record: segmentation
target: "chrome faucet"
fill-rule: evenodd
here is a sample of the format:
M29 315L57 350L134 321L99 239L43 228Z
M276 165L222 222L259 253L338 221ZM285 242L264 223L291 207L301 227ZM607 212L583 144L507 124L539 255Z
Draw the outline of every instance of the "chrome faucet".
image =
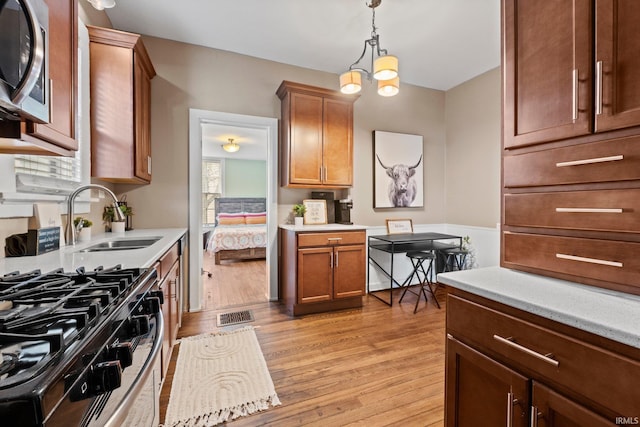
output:
M75 199L79 193L87 189L98 189L103 191L112 197L113 200L114 212L118 220L124 221L125 217L123 213L119 208L117 198L111 190L101 185L95 184L87 184L89 185L82 186L73 191L68 197L67 202L67 224L66 228L67 244L70 245L75 245L76 241L76 233L77 231L73 224L74 216L74 203Z

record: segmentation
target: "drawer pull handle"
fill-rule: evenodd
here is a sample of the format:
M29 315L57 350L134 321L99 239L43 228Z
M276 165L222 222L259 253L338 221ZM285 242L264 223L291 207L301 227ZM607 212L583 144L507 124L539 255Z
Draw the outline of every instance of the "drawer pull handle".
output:
M603 61L597 61L596 66L596 88L595 92L596 100L596 112L595 110L596 115L602 114L603 100Z
M340 237L335 237L331 238L327 238L327 239L329 242L333 242L342 240L342 238Z
M514 393L512 392L508 392L507 397L507 412L506 427L512 427L513 425L513 406L517 404L518 404L518 399L514 397Z
M573 122L577 121L578 117L578 69L574 69L572 73L572 94L573 98L572 107L572 120Z
M617 161L625 159L623 155L613 155L615 156L602 157L598 158L584 159L572 161L562 162L556 163L556 167L566 167L570 166L583 165L597 163L602 163L612 161Z
M575 261L584 262L609 266L616 267L623 267L623 263L620 262L604 260L592 258L582 257L570 255L558 253L555 254L557 258Z
M539 411L537 407L532 405L531 408L531 413L530 426L533 427L538 427L538 420L541 416L542 418L543 413Z
M623 213L623 208L575 208L559 207L554 210L559 213Z
M494 334L493 337L495 340L505 344L511 347L526 353L538 359L557 367L559 366L559 361L553 359L548 355L544 355L528 348L517 343L513 341L513 337L505 338Z

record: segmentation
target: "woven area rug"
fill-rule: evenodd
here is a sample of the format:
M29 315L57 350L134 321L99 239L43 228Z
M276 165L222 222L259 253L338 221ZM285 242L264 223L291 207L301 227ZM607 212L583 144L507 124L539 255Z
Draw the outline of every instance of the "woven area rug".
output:
M267 409L280 404L253 327L244 327L240 329L212 334L205 334L182 339L164 425L168 427L187 426L210 426Z

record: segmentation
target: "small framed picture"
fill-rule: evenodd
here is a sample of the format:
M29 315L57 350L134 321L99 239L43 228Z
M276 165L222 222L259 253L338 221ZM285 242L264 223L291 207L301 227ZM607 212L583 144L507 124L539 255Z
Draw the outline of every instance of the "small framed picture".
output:
M387 219L386 222L387 230L388 234L396 234L413 233L412 219Z
M304 224L314 225L315 224L327 224L327 213L326 200L312 199L307 199L302 201L306 209L304 216Z

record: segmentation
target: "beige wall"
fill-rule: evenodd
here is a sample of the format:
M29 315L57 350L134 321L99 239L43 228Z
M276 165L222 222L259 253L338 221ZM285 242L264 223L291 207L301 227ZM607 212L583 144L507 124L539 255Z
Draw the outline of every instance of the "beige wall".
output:
M488 227L495 227L500 221L500 171L501 147L500 140L501 116L500 69L496 68L456 87L447 91L445 109L447 142L445 163L446 177L446 223Z
M148 186L116 186L117 193L127 192L127 199L135 209L134 225L148 227L187 226L188 216L187 184L188 180L188 109L192 108L267 117L280 117L280 101L274 93L283 79L316 86L337 89L337 75L254 58L233 53L145 36L144 41L158 74L152 82L152 131L153 183ZM444 92L404 84L398 97L384 98L376 94L374 85L365 84L361 97L356 101L354 109L354 185L350 193L354 202L353 221L366 225L383 225L385 217L410 216L418 223L444 222L444 157L445 149ZM425 208L373 211L372 188L372 130L381 130L424 135L425 147ZM308 197L311 190L295 190L280 188L278 197L281 207L280 220L283 221L289 206ZM337 197L345 197L347 191L337 192Z
M499 71L495 69L446 92L402 84L400 94L392 98L377 96L374 84L365 83L362 93L354 107L354 187L350 190L337 192L336 197L352 196L354 204L352 221L365 225L383 225L386 217L410 217L417 223L451 223L494 227L499 220L500 98ZM126 194L127 200L134 210L133 225L137 228L188 226L188 109L193 108L266 117L280 117L280 101L274 93L283 79L337 90L337 75L254 58L227 52L150 37L143 37L158 75L152 80L152 137L153 183L145 186L116 185L114 189L119 196ZM373 165L372 130L379 130L424 135L425 208L373 209L372 169ZM307 197L311 190L278 189L280 222L284 221L291 205ZM26 232L26 219L0 220L0 239L17 232ZM91 206L99 225L101 206ZM100 23L88 16L89 23Z

